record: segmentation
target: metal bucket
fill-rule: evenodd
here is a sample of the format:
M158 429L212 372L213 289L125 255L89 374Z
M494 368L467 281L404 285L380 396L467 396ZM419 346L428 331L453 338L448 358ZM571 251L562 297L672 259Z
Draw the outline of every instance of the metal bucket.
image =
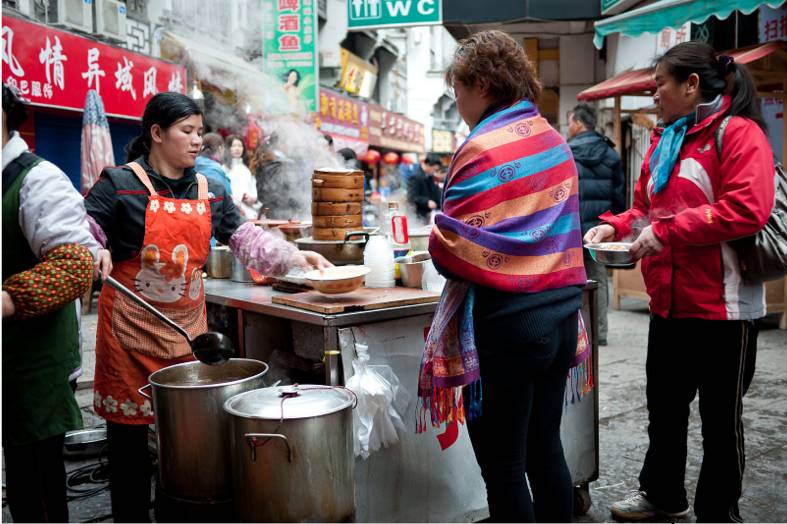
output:
M152 397L155 416L161 489L180 499L219 501L232 499L232 494L229 446L229 417L223 409L224 402L235 395L265 386L263 376L268 370L268 365L260 361L249 359L231 359L222 365L210 366L197 361L178 364L151 373L148 385L140 389L141 394L148 387L152 387Z
M346 522L352 520L354 513L354 462L352 436L352 409L355 397L347 389L322 386L300 385L262 389L245 393L229 399L224 406L231 419L232 474L235 494L234 503L236 515L243 522Z
M234 257L228 247L224 246L214 247L210 249L206 263L206 271L210 277L219 279L224 278L230 278L232 271L232 266Z
M233 257L232 264L232 269L230 278L233 282L244 283L252 283L254 282L248 270L241 261L237 257Z

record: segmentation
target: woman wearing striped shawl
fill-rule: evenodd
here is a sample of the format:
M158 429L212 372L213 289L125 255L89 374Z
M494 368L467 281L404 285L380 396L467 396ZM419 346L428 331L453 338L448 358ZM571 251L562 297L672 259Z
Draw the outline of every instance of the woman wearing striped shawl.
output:
M584 379L576 394L589 386L586 336L578 318L582 286L586 283L578 211L578 180L570 149L557 131L540 115L535 105L541 89L533 66L518 43L501 31L486 31L461 41L445 79L454 89L458 111L472 132L453 157L445 187L443 212L437 216L428 247L437 268L448 280L428 337L419 378L420 416L417 430L467 419L470 437L487 489L491 521L570 521L572 516L572 486L559 435L567 372L581 362ZM535 507L528 491L526 475L532 489Z

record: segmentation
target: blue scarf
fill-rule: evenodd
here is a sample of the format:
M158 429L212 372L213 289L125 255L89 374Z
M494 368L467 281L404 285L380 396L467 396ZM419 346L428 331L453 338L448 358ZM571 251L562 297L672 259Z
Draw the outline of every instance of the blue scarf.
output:
M679 155L689 122L695 118L693 113L679 119L664 129L662 136L651 156L649 164L654 193L660 192L666 185L672 172Z

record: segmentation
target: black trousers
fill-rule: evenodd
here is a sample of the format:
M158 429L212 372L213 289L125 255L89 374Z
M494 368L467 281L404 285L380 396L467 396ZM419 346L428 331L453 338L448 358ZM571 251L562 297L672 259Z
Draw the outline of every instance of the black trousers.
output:
M114 522L150 522L151 488L152 467L148 444L148 426L120 424L107 421L107 427L109 482L113 518Z
M755 365L758 328L753 321L718 321L699 319L665 319L653 315L650 325L646 366L649 446L639 478L640 486L652 503L663 510L680 511L689 507L684 483L687 452L687 436L690 404L698 392L703 442L703 458L695 496L695 511L698 521L727 522L742 522L738 508L745 462L742 417L742 399L752 381Z
M5 445L4 450L7 500L10 512L14 522L68 522L68 511L66 491L66 476L63 455L64 434L60 434L44 440L20 446Z
M478 349L482 381L482 415L468 424L469 434L486 486L491 522L570 522L572 517L573 489L560 438L560 429L567 372L576 350L577 338L577 316L573 313L552 333L535 341L516 347L494 344ZM528 479L533 493L532 500L528 488Z

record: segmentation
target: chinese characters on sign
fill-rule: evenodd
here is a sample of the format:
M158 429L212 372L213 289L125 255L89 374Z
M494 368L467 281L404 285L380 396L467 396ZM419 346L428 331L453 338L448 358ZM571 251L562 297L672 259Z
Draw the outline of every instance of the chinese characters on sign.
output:
M677 29L665 28L660 31L657 38L656 49L656 56L659 56L663 54L672 47L680 43L688 41L691 39L691 22L687 22Z
M424 125L398 114L386 111L380 106L369 103L369 143L373 146L383 147L408 152L424 153Z
M301 109L310 112L317 112L318 75L316 51L317 47L317 17L315 0L262 0L263 12L263 41L264 71L280 80L293 111Z
M315 125L322 133L328 133L334 138L336 150L349 146L359 154L363 154L368 147L369 135L369 127L368 108L366 103L320 87L319 94L319 112L315 117Z
M761 43L782 40L787 40L787 4L777 8L771 8L767 6L761 6L759 14L759 34Z
M2 82L15 86L32 104L80 110L84 108L86 92L92 88L101 95L108 115L135 118L140 118L150 97L160 91L172 90L184 93L185 68L122 49L89 40L71 33L7 16L2 19L2 57L3 65Z

